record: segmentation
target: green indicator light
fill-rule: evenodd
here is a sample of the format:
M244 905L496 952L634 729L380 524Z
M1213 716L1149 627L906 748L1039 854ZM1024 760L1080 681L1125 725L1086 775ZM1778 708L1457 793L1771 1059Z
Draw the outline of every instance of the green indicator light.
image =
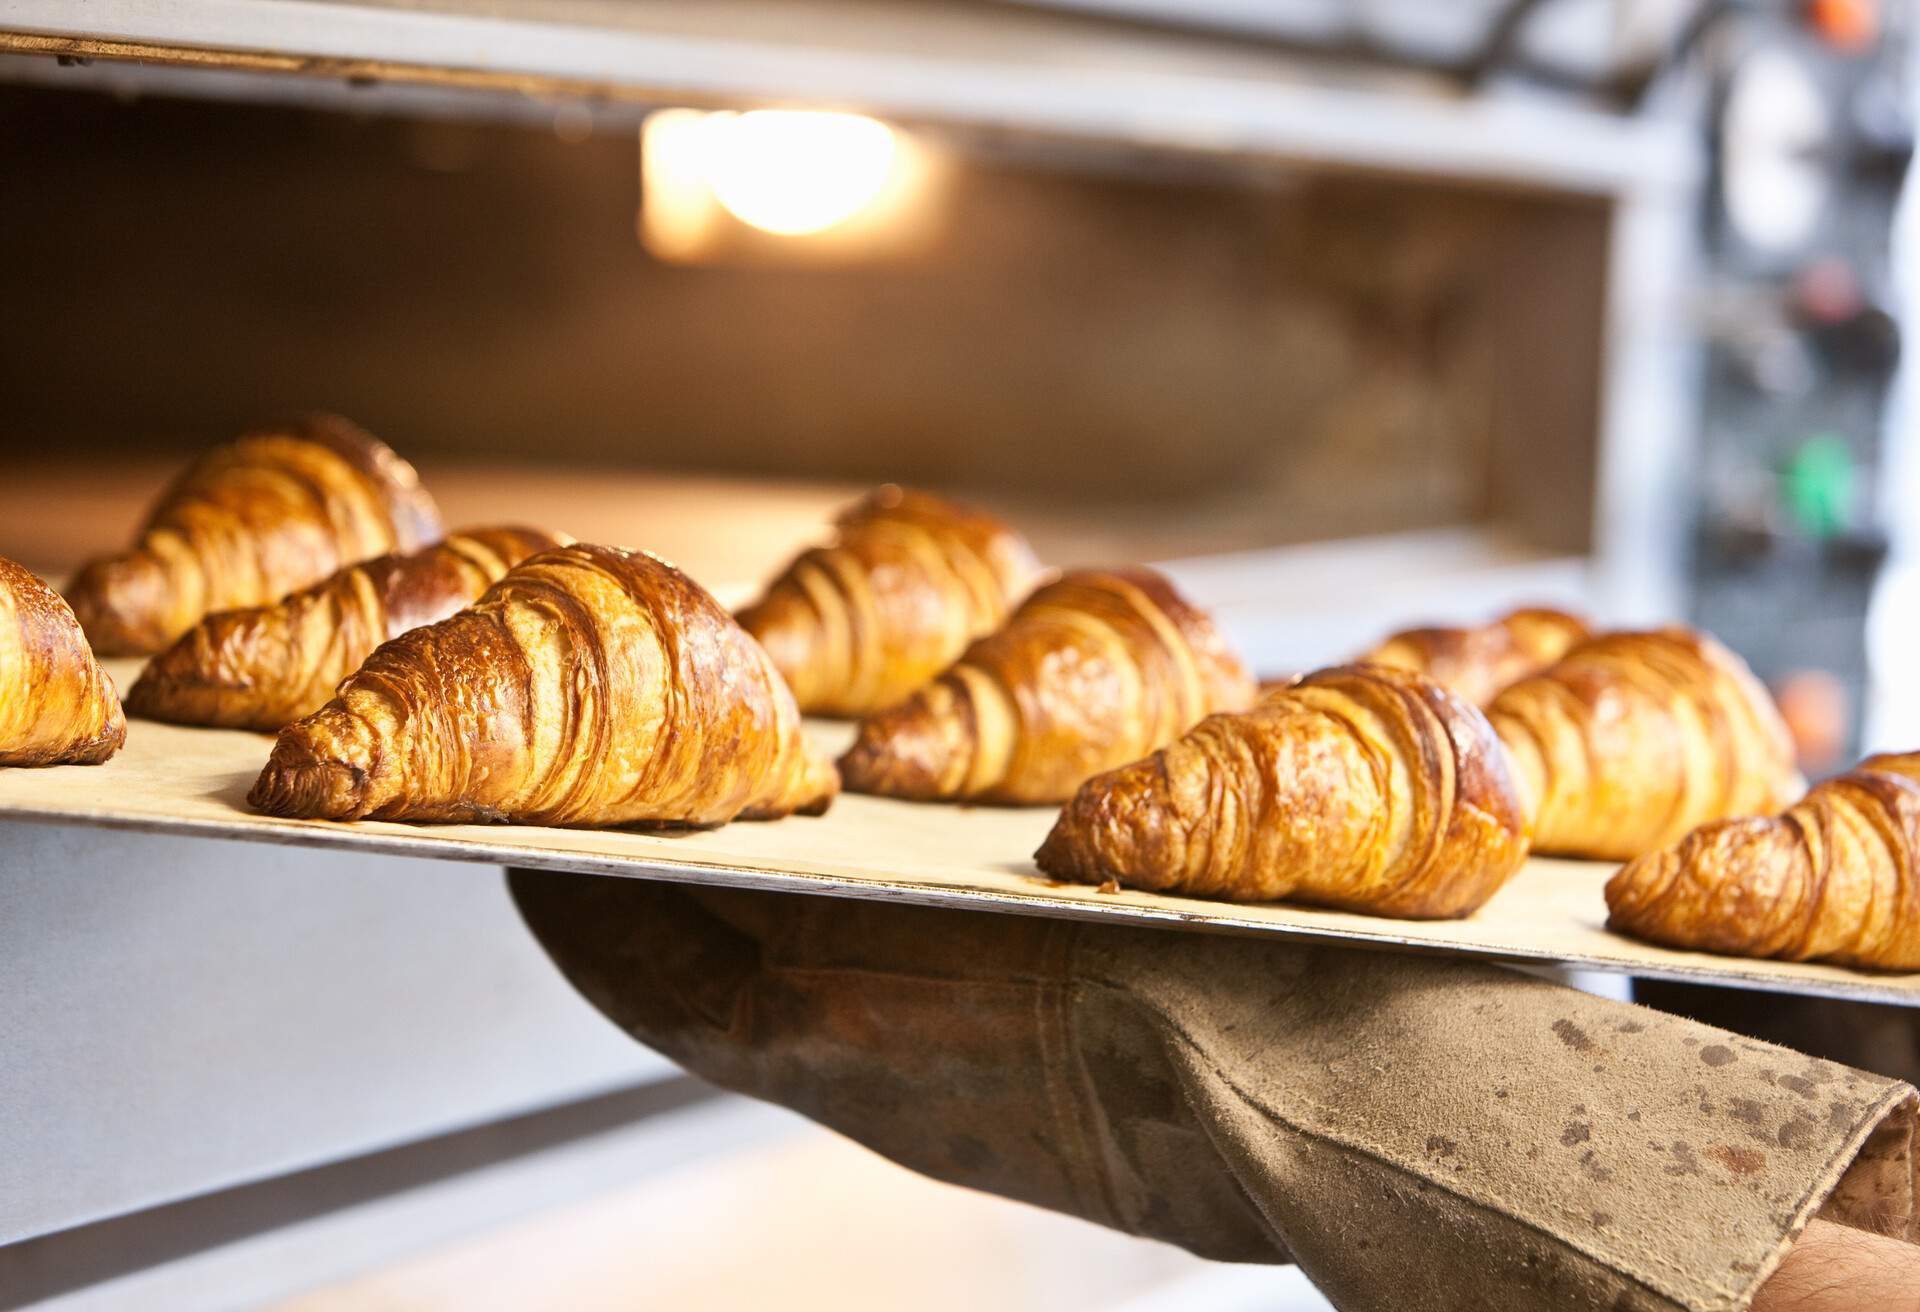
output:
M1848 527L1857 470L1849 444L1837 435L1825 433L1806 439L1789 458L1782 475L1781 493L1787 513L1801 531L1820 540L1834 535Z

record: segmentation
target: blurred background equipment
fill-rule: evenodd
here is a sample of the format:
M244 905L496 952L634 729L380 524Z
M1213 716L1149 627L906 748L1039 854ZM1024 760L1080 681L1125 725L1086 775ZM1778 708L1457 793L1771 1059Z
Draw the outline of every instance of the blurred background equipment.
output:
M1702 273L1707 355L1702 401L1700 533L1692 589L1694 618L1744 652L1763 676L1808 691L1807 671L1822 671L1835 682L1827 707L1842 716L1839 737L1805 765L1814 771L1853 757L1871 700L1862 636L1871 595L1887 550L1889 528L1873 495L1901 436L1890 429L1889 393L1901 355L1892 223L1911 146L1909 8L1858 3L1758 8L1723 21L1721 33L1704 44L1711 113L1709 142L1718 162L1703 214Z
M1911 229L1894 222L1911 145L1910 9L1871 0L745 0L637 5L616 0L178 0L165 4L0 3L0 225L9 311L0 324L0 551L54 574L119 541L167 469L262 417L323 406L355 416L417 462L453 524L512 518L657 549L736 597L874 480L918 483L992 504L1057 562L1159 561L1267 673L1313 668L1415 621L1475 621L1518 603L1561 603L1622 624L1687 617L1721 633L1778 689L1809 773L1848 759L1861 741L1920 742L1920 704L1900 698L1920 603L1908 490L1920 489L1900 342ZM36 1004L0 1023L0 1142L0 1298L76 1307L195 1306L306 1297L310 1306L463 1306L554 1232L618 1233L617 1217L672 1215L694 1172L714 1218L796 1174L844 1181L810 1250L764 1253L783 1302L840 1306L871 1217L1008 1256L995 1269L946 1272L973 1304L1044 1292L1051 1307L1320 1306L1274 1273L1214 1270L1058 1222L1043 1245L1014 1243L1002 1204L961 1205L916 1181L878 1185L795 1124L692 1086L603 1029L545 968L492 877L306 854L263 865L220 844L77 838L0 833L0 985ZM580 1243L567 1259L628 1295L632 1264ZM83 885L44 873L80 865L118 873ZM690 1299L685 1263L655 1293Z

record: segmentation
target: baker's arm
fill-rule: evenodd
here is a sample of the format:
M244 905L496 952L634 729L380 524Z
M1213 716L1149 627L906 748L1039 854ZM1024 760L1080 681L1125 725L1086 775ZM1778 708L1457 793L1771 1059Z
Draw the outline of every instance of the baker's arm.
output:
M1754 1298L1752 1312L1920 1312L1920 1246L1818 1219L1810 1222Z
M1908 1241L1916 1237L1915 1095L1906 1085L1486 965L1246 939L519 871L510 880L527 922L575 986L630 1034L718 1084L789 1106L918 1171L1234 1261L1297 1261L1342 1309L1735 1309L1746 1307L1814 1215Z

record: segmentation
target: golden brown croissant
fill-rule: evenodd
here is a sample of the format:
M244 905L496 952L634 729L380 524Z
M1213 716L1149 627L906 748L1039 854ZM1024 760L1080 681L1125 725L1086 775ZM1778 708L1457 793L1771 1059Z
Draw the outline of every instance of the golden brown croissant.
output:
M1853 771L1818 785L1782 815L1722 820L1695 829L1676 845L1640 857L1616 874L1606 887L1611 927L1660 943L1742 956L1829 961L1844 965L1891 970L1920 970L1920 753L1871 757Z
M1029 596L1003 628L973 644L952 668L906 701L863 719L856 742L838 764L848 790L924 800L968 799L1015 803L1063 802L1086 778L1143 756L1178 736L1207 714L1245 708L1253 699L1253 682L1207 616L1184 600L1164 576L1147 569L1071 572Z
M1503 687L1553 664L1571 647L1591 635L1586 622L1566 612L1544 608L1522 608L1486 625L1468 628L1452 627L1417 628L1394 634L1360 658L1361 662L1394 666L1422 674L1478 706L1485 706Z
M418 550L442 535L438 513L411 466L376 439L343 419L322 416L252 433L205 453L167 488L152 508L132 550L93 560L72 581L66 595L95 648L104 655L150 654L165 647L210 612L271 603L352 563L389 552Z
M1579 644L1551 668L1503 689L1488 708L1487 715L1509 752L1529 812L1534 850L1559 855L1626 860L1671 843L1697 825L1715 819L1778 809L1799 789L1788 733L1768 694L1740 659L1709 637L1684 628L1610 634Z
M830 762L804 739L793 699L762 651L705 591L674 567L646 554L580 543L523 561L466 611L383 644L322 710L282 730L248 801L271 815L333 819L494 820L547 825L610 826L635 823L702 825L825 810L839 786Z
M895 704L948 667L972 640L996 629L1037 578L1038 566L1024 538L993 517L930 495L888 485L841 514L831 543L802 553L737 619L767 650L804 712L855 717Z
M98 665L69 606L51 587L16 562L0 557L0 766L39 766L65 763L96 764L112 756L124 743L126 728L121 707L111 682Z
M1347 666L1314 673L1243 713L1216 715L1152 756L1090 780L1078 791L1035 856L1041 870L1059 878L1238 900L1287 899L1409 919L1465 916L1483 904L1524 862L1527 851L1521 805L1499 745L1479 711L1431 681L1387 666Z
M519 561L572 540L540 530L509 527L468 530L415 553L386 555L348 567L271 605L212 613L147 664L125 700L132 715L180 723L272 731L319 709L381 643L464 609Z

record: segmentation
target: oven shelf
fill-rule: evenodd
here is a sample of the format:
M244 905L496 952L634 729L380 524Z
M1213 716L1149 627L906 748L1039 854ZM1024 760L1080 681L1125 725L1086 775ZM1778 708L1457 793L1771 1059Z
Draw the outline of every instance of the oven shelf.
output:
M566 0L93 0L8 0L0 6L0 50L41 58L9 60L0 75L39 82L285 99L290 85L319 102L474 112L585 97L612 111L658 104L803 104L867 110L904 121L1199 156L1274 161L1599 196L1693 181L1698 152L1678 126L1537 98L1469 96L1429 76L1351 67L1193 32L1134 30L1080 12L917 0Z
M1273 935L1301 941L1603 970L1702 983L1920 1006L1920 975L1870 975L1829 966L1746 960L1653 947L1607 932L1602 888L1611 864L1535 859L1479 912L1465 920L1418 922L1275 904L1246 905L1056 883L1042 876L1030 858L1057 814L1053 809L930 805L843 795L825 817L737 823L696 833L288 820L254 814L243 799L271 746L267 736L133 721L124 751L102 766L0 771L0 823L32 821L384 855L655 879L1244 935ZM808 730L830 751L849 741L848 726L811 722ZM108 663L120 683L132 678L133 662Z

